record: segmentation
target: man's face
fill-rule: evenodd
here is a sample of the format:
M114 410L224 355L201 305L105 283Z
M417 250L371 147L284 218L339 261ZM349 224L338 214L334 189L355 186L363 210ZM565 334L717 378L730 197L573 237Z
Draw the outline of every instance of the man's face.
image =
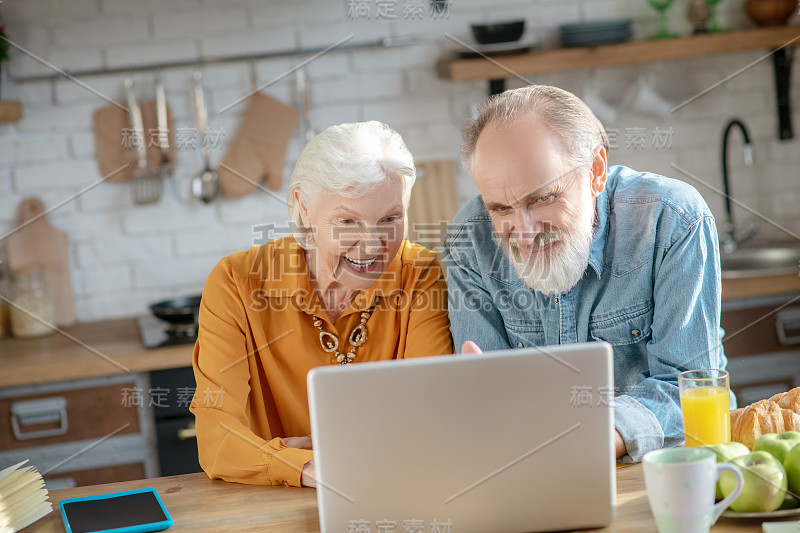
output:
M500 129L490 124L479 136L473 158L473 173L500 242L519 275L529 287L546 294L566 292L580 280L586 268L593 234L594 199L602 188L595 193L592 167L576 168L564 157L559 139L548 131L538 118L528 115L519 119L509 127ZM605 177L605 166L603 161L603 185Z

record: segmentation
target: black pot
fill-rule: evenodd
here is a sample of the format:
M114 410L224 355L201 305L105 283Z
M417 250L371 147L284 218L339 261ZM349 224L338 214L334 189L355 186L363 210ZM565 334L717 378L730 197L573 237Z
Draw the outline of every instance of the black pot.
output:
M196 296L182 297L171 299L156 303L151 305L150 309L154 316L171 324L176 325L189 325L197 323L197 318L199 311L201 295Z
M499 23L477 24L472 24L471 29L475 40L480 44L491 44L517 41L521 38L524 32L525 24L525 20L512 21Z

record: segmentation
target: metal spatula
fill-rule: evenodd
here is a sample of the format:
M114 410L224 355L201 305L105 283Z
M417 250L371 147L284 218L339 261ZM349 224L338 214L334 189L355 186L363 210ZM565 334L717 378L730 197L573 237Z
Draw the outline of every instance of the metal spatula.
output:
M136 204L148 204L157 202L160 198L162 193L162 176L157 170L150 167L147 158L146 135L141 110L136 98L131 77L124 80L129 110L130 124L134 137L137 159L137 167L134 172L133 181L133 197Z

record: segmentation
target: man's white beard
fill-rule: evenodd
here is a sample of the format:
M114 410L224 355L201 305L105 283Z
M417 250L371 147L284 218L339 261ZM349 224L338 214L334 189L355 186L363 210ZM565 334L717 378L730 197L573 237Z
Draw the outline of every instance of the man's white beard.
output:
M594 202L584 200L579 208L569 214L567 227L561 228L548 227L544 232L538 234L529 248L536 248L558 240L555 247L531 255L522 251L527 247L519 244L514 236L502 241L502 248L520 277L529 288L545 294L551 295L569 291L582 277L586 269L593 237Z

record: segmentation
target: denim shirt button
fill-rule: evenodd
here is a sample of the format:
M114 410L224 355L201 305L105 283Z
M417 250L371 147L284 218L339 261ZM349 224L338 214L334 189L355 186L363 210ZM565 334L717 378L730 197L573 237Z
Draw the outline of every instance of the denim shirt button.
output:
M556 297L555 296L554 301L557 305L558 304L560 300L558 299L560 298Z
M638 337L640 335L640 331L637 329L635 329L631 331L631 335L634 337Z
M524 346L522 342L517 342L516 346L518 347L516 348L523 348Z

